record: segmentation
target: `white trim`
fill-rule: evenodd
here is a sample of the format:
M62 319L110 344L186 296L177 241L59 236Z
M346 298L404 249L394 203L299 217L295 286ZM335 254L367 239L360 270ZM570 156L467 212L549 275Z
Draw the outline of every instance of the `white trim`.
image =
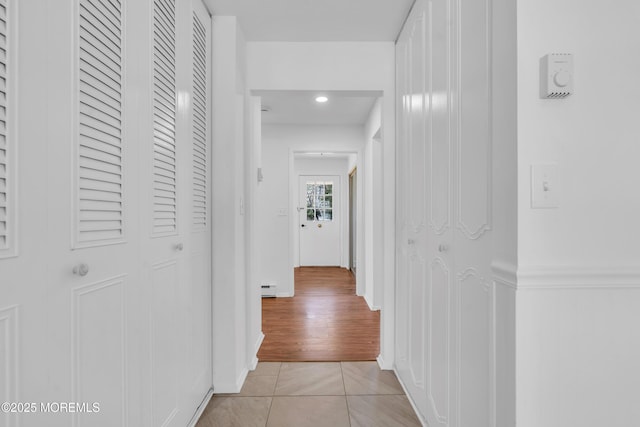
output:
M379 311L382 309L378 306L374 305L370 299L367 295L364 295L362 296L366 302L371 312L372 311Z
M382 354L379 354L376 359L377 362L381 370L393 370L395 373L395 367L391 364L390 364L384 359Z
M192 418L189 422L187 426L190 427L195 427L214 394L214 389L209 389L203 400L196 410Z
M290 298L294 296L292 293L284 292L280 292L282 293L276 293L276 297L279 298Z
M509 287L517 290L517 266L514 264L506 261L500 260L494 260L491 265L491 268L494 281L497 285L501 285Z
M416 405L411 395L408 391L396 368L394 366L393 371L401 386L405 394L413 409L416 416L422 425L424 427L429 427L427 421L423 418L418 410Z
M551 266L519 266L517 270L517 290L569 290L574 289L578 290L593 289L640 289L640 267L636 266L604 267Z
M220 393L229 394L235 394L240 392L248 374L249 370L245 366L242 370L236 379L235 382L219 383L214 384L215 392L217 394L222 394Z
M255 370L259 361L257 354L264 340L265 336L263 332L260 332L260 334L256 343L254 347L254 352L251 356L251 360L249 364L248 369L251 371Z

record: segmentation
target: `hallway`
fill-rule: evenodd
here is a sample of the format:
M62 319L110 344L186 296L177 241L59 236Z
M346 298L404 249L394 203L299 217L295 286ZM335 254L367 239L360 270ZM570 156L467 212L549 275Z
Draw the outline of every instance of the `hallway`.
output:
M373 425L414 425L446 427L640 427L640 153L640 2L469 0L133 0L0 0L0 403L0 427L189 427L200 426Z
M250 372L240 394L214 395L195 427L198 427L397 427L409 427L421 425L393 372L380 370L375 362L307 363L275 363L261 362L255 371Z
M380 312L370 310L363 298L355 295L355 280L351 272L343 268L329 267L303 267L295 269L295 296L291 298L263 298L262 303L263 322L262 328L265 338L258 354L258 360L265 361L351 361L375 360L379 353L380 323Z

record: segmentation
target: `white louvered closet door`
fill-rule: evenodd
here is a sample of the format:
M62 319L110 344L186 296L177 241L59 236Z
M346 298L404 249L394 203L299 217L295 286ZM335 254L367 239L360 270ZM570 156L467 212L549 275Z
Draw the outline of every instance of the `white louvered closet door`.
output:
M181 188L183 178L179 164L186 156L182 124L179 120L177 96L178 73L177 58L178 13L176 0L153 0L148 2L150 20L146 35L139 36L147 41L147 73L144 77L150 89L144 96L144 106L141 110L140 167L140 191L143 196L141 200L140 223L142 235L141 256L147 288L149 314L147 359L149 382L145 386L150 405L147 409L151 426L178 426L180 414L181 381L183 374L184 320L180 317L181 307L181 289L186 283L184 276L188 273L184 251L188 244L185 240L186 234L180 222L185 214L180 208L185 196Z
M210 207L210 98L210 18L202 4L173 0L130 1L118 0L72 0L63 2L0 0L0 344L0 402L78 402L84 410L28 414L0 414L0 427L114 427L186 426L211 386Z
M209 185L209 61L210 17L202 4L172 0L153 0L149 33L149 81L151 89L141 122L150 124L142 133L140 152L140 191L143 196L139 223L143 231L141 257L149 291L149 324L150 342L148 363L150 379L151 425L156 426L185 426L211 387L211 323Z
M190 61L191 118L189 129L190 170L188 176L186 189L188 210L189 214L186 219L190 233L190 243L188 251L192 273L186 291L186 301L190 315L187 320L185 334L188 339L187 347L187 380L186 407L200 402L211 386L212 371L211 350L212 339L211 261L211 176L210 172L211 158L211 18L201 0L193 0L192 16L190 20L191 47L189 51Z
M139 424L141 402L135 390L140 363L136 355L136 332L141 325L139 286L137 218L138 212L136 177L137 150L132 142L136 124L130 115L129 66L127 55L127 12L125 1L73 0L48 9L48 42L57 55L49 55L47 104L48 162L46 185L47 191L47 210L43 212L48 228L47 248L49 264L46 283L47 319L45 328L50 341L45 349L50 389L46 401L98 402L101 410L97 413L75 412L46 418L45 426L107 426Z

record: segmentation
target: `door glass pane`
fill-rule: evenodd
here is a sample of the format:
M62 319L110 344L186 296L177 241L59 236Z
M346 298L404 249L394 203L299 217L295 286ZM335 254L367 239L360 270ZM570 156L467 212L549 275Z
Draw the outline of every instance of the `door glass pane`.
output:
M333 187L333 182L306 182L306 213L307 221L333 221L333 197L332 193Z
M332 209L332 196L325 196L324 199L322 206L324 208Z
M306 190L307 198L307 208L312 208L314 205L313 200L314 202L314 194L315 186L311 183L307 183L307 192Z

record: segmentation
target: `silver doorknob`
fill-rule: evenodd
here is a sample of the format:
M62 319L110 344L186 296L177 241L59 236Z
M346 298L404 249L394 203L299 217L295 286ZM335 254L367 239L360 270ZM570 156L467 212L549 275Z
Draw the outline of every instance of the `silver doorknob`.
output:
M175 250L177 251L181 251L185 248L184 247L183 243L179 243L175 245Z
M73 268L73 274L78 275L82 277L88 274L89 270L89 266L85 263L81 263Z
M449 246L447 244L441 243L440 245L439 243L438 250L440 252L447 252L449 250Z

